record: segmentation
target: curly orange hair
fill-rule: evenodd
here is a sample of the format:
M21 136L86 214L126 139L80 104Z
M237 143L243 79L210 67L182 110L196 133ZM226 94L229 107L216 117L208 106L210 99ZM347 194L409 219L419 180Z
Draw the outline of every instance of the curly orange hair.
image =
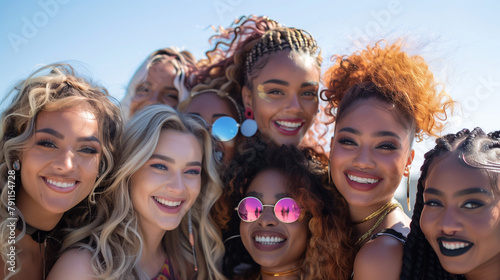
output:
M423 139L424 134L437 137L444 127L442 121L446 120L448 109L452 110L454 102L444 90L443 86L435 81L434 76L424 59L419 55L411 56L402 50L402 39L392 44L382 41L372 47L368 46L366 50L359 51L349 56L335 55L332 59L336 63L325 74L323 79L326 89L321 92L321 98L329 103L324 112L333 118L332 122L338 121L340 109L344 111L357 100L353 100L349 102L343 101L345 97L355 91L353 87L357 86L362 88L374 85L379 98L383 99L395 105L415 126L415 136L419 142ZM337 109L337 113L333 113L334 109Z

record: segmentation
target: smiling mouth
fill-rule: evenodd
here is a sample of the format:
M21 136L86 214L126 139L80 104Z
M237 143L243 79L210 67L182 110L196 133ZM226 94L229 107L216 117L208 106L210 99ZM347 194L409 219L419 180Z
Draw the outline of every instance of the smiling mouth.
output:
M286 240L287 239L276 236L264 236L258 235L254 237L254 238L257 243L264 245L274 245L282 243L286 241Z
M299 122L281 121L275 121L275 124L280 128L287 131L294 131L301 127L303 123L304 122Z
M161 198L154 196L153 198L159 203L165 206L171 207L175 207L179 206L182 202L183 201L169 201L162 198Z
M451 256L449 257L459 256L466 253L475 244L460 239L452 238L438 237L437 240L439 245L440 251L444 256Z
M378 182L381 180L369 178L364 178L356 176L350 174L346 174L350 180L351 180L358 183L367 184L373 184Z
M69 182L61 182L50 179L44 177L45 181L50 184L56 187L61 188L63 189L72 187L76 185L77 181Z

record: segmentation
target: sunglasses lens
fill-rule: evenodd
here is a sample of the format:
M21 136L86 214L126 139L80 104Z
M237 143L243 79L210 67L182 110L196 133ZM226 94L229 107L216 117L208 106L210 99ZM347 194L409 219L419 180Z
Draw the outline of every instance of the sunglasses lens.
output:
M226 116L225 116L218 119L213 123L212 128L212 135L218 140L223 142L232 140L237 134L238 132L238 124L233 118Z
M274 209L276 217L282 222L285 223L292 223L298 220L301 213L301 210L296 201L291 198L283 198L277 202Z
M256 198L252 197L246 197L239 203L238 210L239 217L244 221L248 222L252 222L257 220L260 216L263 210L263 206L261 202Z

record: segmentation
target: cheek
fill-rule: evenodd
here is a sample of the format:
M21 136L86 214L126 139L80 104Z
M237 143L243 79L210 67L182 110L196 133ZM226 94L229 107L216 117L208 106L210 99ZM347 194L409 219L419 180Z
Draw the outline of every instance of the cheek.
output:
M420 221L420 226L422 231L426 237L430 237L432 233L432 229L437 227L433 226L438 222L438 216L434 215L428 211L424 208L422 211Z

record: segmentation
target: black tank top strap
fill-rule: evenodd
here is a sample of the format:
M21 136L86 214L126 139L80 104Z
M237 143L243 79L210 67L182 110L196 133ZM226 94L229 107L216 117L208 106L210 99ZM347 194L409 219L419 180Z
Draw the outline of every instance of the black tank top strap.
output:
M389 228L385 229L384 229L374 234L370 237L370 240L372 240L380 236L390 236L398 240L403 243L405 243L407 239L406 238L403 234L393 229Z

